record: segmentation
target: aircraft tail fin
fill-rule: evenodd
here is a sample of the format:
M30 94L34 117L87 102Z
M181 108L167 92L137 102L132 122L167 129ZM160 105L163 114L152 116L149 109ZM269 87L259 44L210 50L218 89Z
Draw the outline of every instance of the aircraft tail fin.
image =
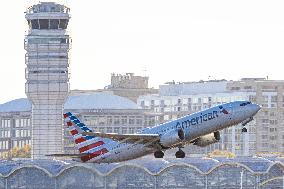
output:
M80 157L83 162L89 161L91 159L106 153L110 151L106 148L106 144L108 140L104 138L93 136L85 136L80 133L85 132L93 132L92 130L87 127L84 123L81 123L79 119L70 112L68 112L64 114L64 116L65 122L68 127L76 146L79 151L80 154L87 154Z

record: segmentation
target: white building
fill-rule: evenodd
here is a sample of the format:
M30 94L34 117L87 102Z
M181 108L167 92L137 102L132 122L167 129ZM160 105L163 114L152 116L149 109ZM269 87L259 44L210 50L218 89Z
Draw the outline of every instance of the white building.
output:
M68 94L69 90L69 77L68 75L69 59L68 53L70 48L70 38L66 31L69 19L70 19L69 8L52 2L42 2L27 9L25 16L29 25L29 31L25 39L25 48L27 52L25 58L27 67L26 70L26 93L29 99L32 103L32 158L44 158L43 154L50 153L62 153L63 149L63 132L62 127L63 121L62 117L63 105Z

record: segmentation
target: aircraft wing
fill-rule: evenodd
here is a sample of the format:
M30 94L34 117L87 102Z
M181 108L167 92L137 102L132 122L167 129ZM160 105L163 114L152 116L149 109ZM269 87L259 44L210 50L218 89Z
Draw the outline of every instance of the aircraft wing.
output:
M156 142L160 140L160 136L157 134L124 134L110 133L92 132L82 132L83 135L92 136L98 137L107 138L121 142L130 143L141 143L145 144L148 143L150 144Z

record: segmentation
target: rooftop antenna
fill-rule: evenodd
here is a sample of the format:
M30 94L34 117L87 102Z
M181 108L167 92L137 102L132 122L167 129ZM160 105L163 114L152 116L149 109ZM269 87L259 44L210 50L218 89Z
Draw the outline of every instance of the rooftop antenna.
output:
M142 68L142 72L144 77L148 76L147 75L147 70L146 66Z

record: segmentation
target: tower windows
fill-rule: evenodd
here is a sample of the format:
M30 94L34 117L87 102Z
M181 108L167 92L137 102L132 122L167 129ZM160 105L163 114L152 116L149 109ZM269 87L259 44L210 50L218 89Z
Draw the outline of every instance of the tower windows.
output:
M31 23L30 27L33 29L66 29L68 24L68 20L66 19L34 19L30 21Z
M59 25L59 20L57 19L51 19L49 24L50 24L49 28L52 29L58 29Z
M40 29L49 29L49 20L47 19L39 19Z
M66 19L60 19L59 28L60 29L66 29L68 24L68 20Z
M39 24L38 19L34 19L36 20L31 20L31 25L32 29L39 29Z

